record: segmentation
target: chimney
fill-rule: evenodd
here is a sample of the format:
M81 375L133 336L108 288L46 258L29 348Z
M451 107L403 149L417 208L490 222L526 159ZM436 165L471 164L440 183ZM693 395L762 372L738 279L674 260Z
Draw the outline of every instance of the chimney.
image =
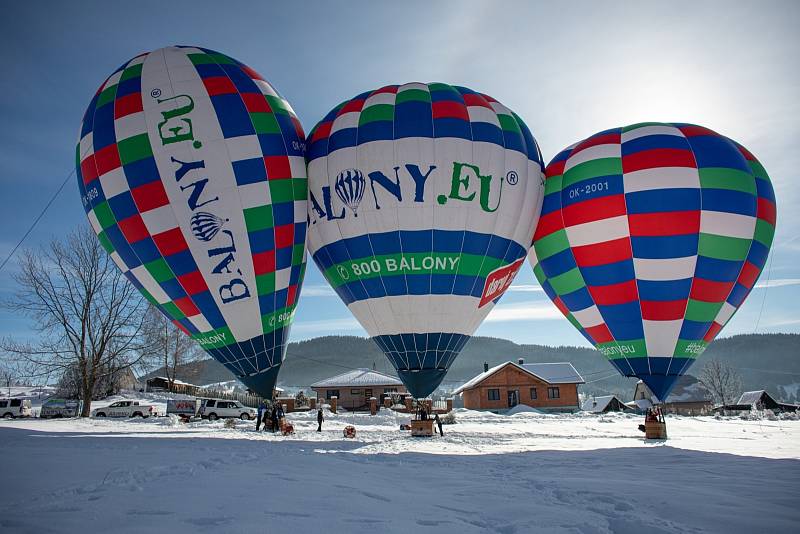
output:
M525 364L524 363L524 359L523 358L519 358L518 360L518 364L521 365Z
M484 372L488 372L489 368L488 363L486 362L484 362Z

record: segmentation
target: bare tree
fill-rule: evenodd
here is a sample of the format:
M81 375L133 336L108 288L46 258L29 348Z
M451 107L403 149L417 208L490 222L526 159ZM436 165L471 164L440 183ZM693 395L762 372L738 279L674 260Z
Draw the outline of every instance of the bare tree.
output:
M199 345L184 332L178 328L165 316L155 308L149 307L143 329L143 335L144 341L147 346L147 356L164 369L164 373L167 380L169 390L173 390L178 371L181 366L198 358L199 352Z
M19 377L19 372L13 361L9 357L6 361L0 362L0 385L7 390L7 395L11 397L11 387L16 384Z
M711 359L705 365L700 373L700 381L707 387L714 397L715 402L725 405L731 404L741 395L742 389L742 382L739 373L732 367L717 359Z
M21 343L10 340L3 341L3 348L25 362L34 366L38 375L63 374L71 369L77 370L83 407L81 417L90 415L92 397L97 381L111 372L133 365L141 358L144 351L139 335L143 323L145 304L135 287L129 282L102 247L90 228L84 227L67 236L64 241L55 240L39 251L26 251L20 260L20 271L14 276L19 288L16 298L5 304L9 309L33 319L39 334L36 341Z

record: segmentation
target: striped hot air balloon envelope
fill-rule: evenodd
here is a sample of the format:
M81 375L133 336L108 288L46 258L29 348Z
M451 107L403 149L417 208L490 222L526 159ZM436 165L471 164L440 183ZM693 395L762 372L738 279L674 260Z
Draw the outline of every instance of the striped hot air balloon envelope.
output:
M334 108L309 135L309 250L321 271L364 328L387 355L411 393L418 398L427 396L439 385L452 361L509 285L524 261L542 202L543 166L537 143L520 117L494 99L466 88L437 83L409 83L366 92Z
M545 292L574 326L624 375L640 377L660 400L665 400L679 376L685 373L743 303L765 265L775 230L776 206L772 185L764 168L750 152L733 141L706 128L689 124L645 123L600 132L562 151L547 165L545 198L529 259Z
M103 247L143 296L254 391L271 398L304 275L307 189L304 132L289 104L255 71L224 54L196 47L170 47L139 55L118 68L101 86L90 103L83 120L77 151L78 184L87 216Z

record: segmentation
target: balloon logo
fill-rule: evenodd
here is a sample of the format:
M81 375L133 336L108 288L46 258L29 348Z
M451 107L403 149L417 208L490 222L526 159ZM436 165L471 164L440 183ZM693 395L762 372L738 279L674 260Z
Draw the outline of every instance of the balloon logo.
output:
M224 54L196 47L170 47L136 56L114 72L96 92L84 117L77 149L78 182L87 216L102 245L131 282L154 305L251 389L270 398L284 354L305 268L305 252L307 184L304 154L304 133L290 105L257 72Z
M348 169L338 174L335 183L335 192L344 205L350 208L356 218L358 216L357 211L359 205L364 195L365 181L362 172L356 169Z
M400 377L415 397L425 397L437 388L456 356L507 288L525 259L543 198L543 167L538 145L521 118L492 98L465 88L438 83L389 86L357 96L332 110L309 135L309 251L330 284L396 368Z
M203 212L198 212L193 215L191 219L191 229L196 238L205 242L211 241L216 235L228 219L224 220L211 213Z
M665 400L678 377L685 373L743 303L763 269L775 231L776 207L772 184L762 165L744 147L704 127L686 124L648 123L603 131L560 152L546 168L546 192L530 258L543 289L565 316L623 375L640 377L660 400Z

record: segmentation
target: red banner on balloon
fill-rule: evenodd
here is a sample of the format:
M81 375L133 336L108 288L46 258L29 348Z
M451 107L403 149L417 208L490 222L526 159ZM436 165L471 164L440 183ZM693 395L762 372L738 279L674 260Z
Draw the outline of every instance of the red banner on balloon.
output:
M501 267L493 271L487 276L479 306L479 308L496 299L501 296L504 292L511 284L516 274L524 262L524 257L511 264Z

